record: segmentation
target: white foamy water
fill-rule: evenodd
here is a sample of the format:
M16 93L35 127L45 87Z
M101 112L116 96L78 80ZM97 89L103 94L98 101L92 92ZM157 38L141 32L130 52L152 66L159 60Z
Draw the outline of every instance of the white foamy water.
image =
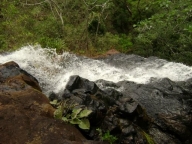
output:
M89 80L94 81L101 79L109 81L116 82L125 80L132 81L138 83L148 83L152 77L156 79L159 79L167 77L174 81L183 81L192 78L192 67L187 66L179 63L168 62L164 60L158 59L151 61L147 61L141 64L131 64L124 67L116 67L102 61L86 58L78 57L72 54L67 53L67 52L60 55L57 54L54 49L50 49L42 48L39 46L26 46L17 51L13 52L9 54L4 54L0 55L0 63L4 63L10 61L14 61L19 64L20 67L25 70L36 78L39 82L43 90L43 92L47 94L48 92L53 91L57 93L63 90L71 75L78 75Z

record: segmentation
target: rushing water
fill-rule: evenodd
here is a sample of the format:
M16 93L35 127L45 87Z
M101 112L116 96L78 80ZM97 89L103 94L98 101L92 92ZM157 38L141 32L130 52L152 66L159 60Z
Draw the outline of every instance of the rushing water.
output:
M66 84L68 80L71 75L78 75L89 80L94 81L101 79L116 82L125 80L132 81L138 83L147 83L151 81L151 78L155 79L159 79L167 77L174 81L183 81L192 78L192 67L187 66L179 63L168 62L164 60L155 58L150 59L146 59L142 58L142 62L140 61L131 61L130 57L131 58L136 55L123 55L117 59L113 59L97 60L86 58L76 56L67 52L60 55L58 55L54 49L50 49L42 48L39 46L26 46L17 51L8 54L4 54L0 55L0 63L4 63L10 61L14 61L19 64L20 67L28 72L37 78L43 90L46 94L51 91L58 92L64 89ZM114 64L117 60L121 64Z

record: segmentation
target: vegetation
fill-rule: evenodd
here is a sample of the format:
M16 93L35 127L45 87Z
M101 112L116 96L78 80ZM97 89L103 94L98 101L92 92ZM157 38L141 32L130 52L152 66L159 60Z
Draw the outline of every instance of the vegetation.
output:
M25 0L1 0L0 7L0 52L11 51L28 44L39 44L43 47L56 48L58 52L67 51L71 51L75 53L91 56L103 53L109 49L114 48L125 53L133 53L148 57L149 56L158 56L158 57L174 61L182 62L192 66L192 54L191 50L192 46L192 9L191 0L107 0Z
M136 37L134 37L134 52L141 55L146 56L150 56L152 55L178 62L183 62L187 64L192 65L192 11L192 7L190 4L190 0L185 0L183 1L179 0L173 1L167 0L162 1L157 1L152 4L153 8L159 6L159 12L154 14L149 18L139 22L134 31L136 33Z
M154 140L152 139L150 135L149 135L143 131L142 132L143 134L146 139L148 144L155 144Z
M98 128L99 129L95 129L99 132L99 135L102 141L107 141L111 144L113 144L117 139L118 138L110 134L110 133L108 130L107 132L103 134L102 130Z
M82 129L88 129L90 128L90 124L88 119L87 118L92 112L92 111L85 108L80 108L76 107L77 105L72 102L69 101L71 100L67 100L58 102L57 100L54 100L50 102L56 109L54 113L54 117L57 119L60 119L66 122L68 122L74 125L76 125L76 124Z

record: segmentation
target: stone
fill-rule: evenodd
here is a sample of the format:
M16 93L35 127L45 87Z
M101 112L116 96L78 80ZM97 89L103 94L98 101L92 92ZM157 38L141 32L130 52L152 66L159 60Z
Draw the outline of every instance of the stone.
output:
M111 131L109 133L119 138L116 143L128 144L137 143L141 144L146 143L155 143L159 144L163 143L180 144L188 144L192 143L192 137L191 139L192 131L192 79L188 80L185 82L174 82L167 78L147 84L137 84L133 82L123 81L116 83L103 80L96 81L102 86L102 90L96 86L94 89L94 84L88 80L77 76L72 76L63 93L68 97L63 97L74 101L80 105L87 107L94 111L89 117L91 124L90 130L82 132L86 137L93 139L99 139L99 134L95 129L100 128L104 132ZM121 92L114 89L113 88L121 89Z
M90 81L86 79L84 79L76 75L75 76L71 76L69 81L66 87L67 90L71 91L75 89L82 89L86 90L85 93L89 93L94 94L98 89L97 85L95 83Z
M117 143L127 143L126 141L129 139L133 139L133 142L136 143L140 141L144 143L146 141L142 134L132 125L133 121L137 124L143 125L143 122L146 127L149 125L149 119L143 108L134 100L131 97L125 96L121 93L113 89L109 89L103 90L99 89L95 83L83 78L81 78L78 76L71 76L66 86L63 96L63 100L69 99L72 101L93 111L89 118L90 124L91 122L91 127L89 131L85 131L81 130L84 135L92 139L100 139L99 133L95 130L98 128L102 129L104 133L108 131L115 136L122 138L118 139Z
M37 80L32 76L25 71L20 68L15 62L8 62L0 66L0 143L3 144L53 144L53 143L60 144L80 144L84 143L88 144L95 143L99 143L101 142L90 141L85 138L73 125L67 124L60 120L53 119L53 113L55 109L49 104L49 99L42 93Z

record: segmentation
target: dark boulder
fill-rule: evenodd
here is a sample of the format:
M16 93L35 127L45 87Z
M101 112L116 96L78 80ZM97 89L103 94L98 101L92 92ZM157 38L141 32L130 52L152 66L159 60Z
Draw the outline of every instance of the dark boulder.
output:
M78 76L72 76L66 86L66 89L64 90L63 99L69 99L74 101L80 105L86 106L87 108L92 110L94 112L89 116L90 124L91 122L91 127L89 131L84 132L85 136L89 137L91 139L99 139L99 133L95 130L98 128L102 129L105 132L110 131L110 133L119 138L117 142L122 143L145 143L146 139L140 129L143 128L148 128L151 120L150 119L145 112L145 109L140 105L132 98L126 95L126 96L119 92L113 89L108 89L104 91L98 88L95 83L88 81L87 79L81 78ZM76 82L79 81L79 84ZM87 85L92 84L89 86Z
M66 88L68 90L71 92L74 90L78 89L87 90L85 91L84 92L84 93L88 93L92 94L96 93L98 89L97 85L93 82L90 82L89 80L81 78L82 77L76 76L72 76L71 75L70 80L67 85Z
M93 111L91 115L91 117L90 122L92 126L97 126L103 119L106 114L108 105L105 104L103 100L104 100L105 95L103 95L102 91L99 89L95 83L88 80L80 77L78 76L71 76L69 81L67 85L66 84L66 88L64 91L62 98L64 99L68 98L72 101L73 101L79 105L85 106ZM103 98L100 98L101 97Z
M61 144L80 144L85 143L89 144L93 143L101 143L99 142L89 141L85 139L81 133L74 127L59 120L53 119L53 113L55 109L49 104L49 100L45 95L41 93L41 90L36 79L25 71L19 68L17 64L13 62L8 62L0 66L0 143L3 144L54 144L52 143Z
M99 137L96 128L100 128L105 132L109 130L114 136L118 137L117 143L129 144L140 143L158 143L187 144L192 143L192 90L192 79L185 82L174 82L166 78L149 84L138 84L131 82L125 81L114 83L102 80L99 80L100 85L102 83L102 90L97 87L94 83L78 76L72 76L67 85L63 95L63 99L68 98L74 101L80 105L83 105L94 111L89 118L92 124L89 131L84 132L85 135L92 139L98 139ZM114 88L120 89L121 91L114 90Z
M167 78L148 84L137 84L130 82L124 81L116 83L116 87L121 87L122 93L124 96L128 96L132 98L140 104L145 110L147 115L151 120L148 127L145 128L149 133L153 139L157 143L192 143L191 139L192 131L192 89L191 91L192 85L192 79L188 80L185 82L174 82ZM105 85L109 86L108 82L103 81L102 85L105 87Z

